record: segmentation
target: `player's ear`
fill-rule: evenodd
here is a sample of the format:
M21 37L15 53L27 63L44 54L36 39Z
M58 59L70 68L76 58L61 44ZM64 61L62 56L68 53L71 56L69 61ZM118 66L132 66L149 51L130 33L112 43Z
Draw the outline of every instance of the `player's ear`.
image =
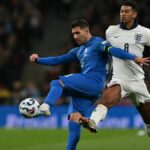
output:
M85 32L89 33L89 28L85 28Z
M137 17L137 12L135 11L133 15L133 18L136 19Z

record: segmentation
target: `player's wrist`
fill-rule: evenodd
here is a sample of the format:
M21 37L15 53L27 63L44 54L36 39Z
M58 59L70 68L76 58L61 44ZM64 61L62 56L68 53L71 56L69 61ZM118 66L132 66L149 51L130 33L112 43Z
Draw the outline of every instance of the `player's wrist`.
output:
M141 57L136 57L134 60L137 64L141 65L142 61L143 62Z
M139 58L135 55L133 57L134 62L135 61Z
M35 58L34 62L37 63L39 58Z

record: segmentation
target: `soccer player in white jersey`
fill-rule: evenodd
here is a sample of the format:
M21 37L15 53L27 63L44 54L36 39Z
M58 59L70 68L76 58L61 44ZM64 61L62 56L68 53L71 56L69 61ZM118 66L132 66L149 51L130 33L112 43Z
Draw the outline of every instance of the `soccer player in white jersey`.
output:
M128 96L133 93L135 94L136 102L135 106L141 115L145 124L149 138L150 136L150 95L147 89L146 85L144 81L144 72L141 65L129 60L123 60L113 57L113 74L112 79L108 85L108 88L104 91L103 96L99 99L98 104L94 111L92 113L90 119L83 117L80 118L80 123L83 127L88 128L91 132L96 132L96 125L101 121L105 119L108 109L117 103L123 98ZM134 54L138 56L142 57L144 48L145 45L150 47L150 29L147 28L140 25L136 22L136 19L138 12L137 4L133 1L126 1L122 3L120 10L120 24L116 25L109 26L106 32L106 38L113 46L121 48Z

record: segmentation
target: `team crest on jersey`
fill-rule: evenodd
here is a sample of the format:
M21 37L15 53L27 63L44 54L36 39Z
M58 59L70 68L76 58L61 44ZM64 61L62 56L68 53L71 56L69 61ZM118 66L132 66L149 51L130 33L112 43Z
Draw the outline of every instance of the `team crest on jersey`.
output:
M142 39L143 35L141 34L136 33L134 38L136 43L140 43L140 42Z

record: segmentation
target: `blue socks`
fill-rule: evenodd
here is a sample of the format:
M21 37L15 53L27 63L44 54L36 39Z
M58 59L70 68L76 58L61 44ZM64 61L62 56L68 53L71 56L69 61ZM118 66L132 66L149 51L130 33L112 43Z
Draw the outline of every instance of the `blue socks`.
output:
M50 105L50 106L56 103L56 102L61 96L63 92L63 88L59 81L57 80L53 80L51 83L51 88L49 92L44 101L46 103Z
M80 134L81 126L78 124L74 122L70 121L69 122L68 124L69 132L67 144L66 150L76 150L77 143L78 143L80 138Z

